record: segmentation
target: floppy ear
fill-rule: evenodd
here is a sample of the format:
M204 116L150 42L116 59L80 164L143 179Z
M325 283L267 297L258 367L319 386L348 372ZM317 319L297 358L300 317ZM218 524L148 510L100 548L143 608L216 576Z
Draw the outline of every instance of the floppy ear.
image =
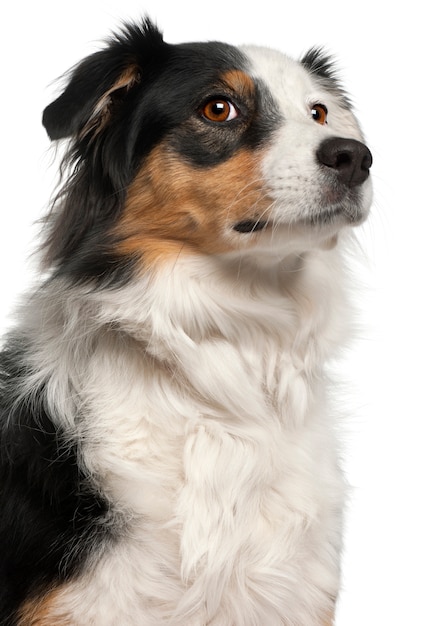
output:
M83 137L91 133L97 134L108 124L116 107L141 79L142 67L151 56L153 48L164 45L161 33L157 29L149 20L145 19L140 26L127 25L120 35L109 42L108 47L89 56L73 69L64 92L43 111L43 124L51 140L66 138L75 135Z
M135 84L140 80L140 71L136 65L120 69L113 67L107 67L106 60L100 52L84 61L76 68L64 92L43 111L43 124L50 138L56 140L79 134L84 136L93 130L98 132L105 127L111 117L113 107L118 99L124 98L124 94Z

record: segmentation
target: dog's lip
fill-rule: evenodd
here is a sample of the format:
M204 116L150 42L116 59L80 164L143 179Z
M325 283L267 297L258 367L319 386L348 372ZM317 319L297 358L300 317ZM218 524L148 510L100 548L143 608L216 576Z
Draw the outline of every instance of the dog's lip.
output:
M316 212L306 220L312 224L321 224L328 225L337 222L344 222L350 225L357 225L364 221L367 216L368 211L364 208L366 207L358 201L353 201L351 202L345 202L320 209L317 214Z
M236 231L243 234L258 232L262 231L268 227L270 222L268 220L252 219L246 219L236 223L233 228Z
M277 223L267 220L248 219L240 221L233 226L233 230L241 234L252 234L277 229L293 229L298 224L305 227L323 227L331 225L339 221L345 220L352 223L354 220L341 209L334 209L320 211L308 216L292 221L287 221L281 220ZM355 222L359 219L356 217Z

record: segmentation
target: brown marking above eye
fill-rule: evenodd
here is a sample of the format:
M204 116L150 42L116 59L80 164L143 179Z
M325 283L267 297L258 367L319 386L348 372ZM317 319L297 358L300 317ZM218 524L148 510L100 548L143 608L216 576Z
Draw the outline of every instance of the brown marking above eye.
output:
M228 122L239 117L240 111L238 107L234 102L236 98L241 102L252 107L255 99L255 87L253 79L247 74L240 70L233 69L225 72L220 77L220 81L219 86L220 90L219 94L207 99L200 109L200 115L208 121L221 123Z
M328 109L324 104L318 103L311 107L311 113L312 117L317 124L323 125L327 124Z
M223 98L214 98L210 100L202 107L201 112L202 116L209 121L221 123L230 121L238 117L238 111L234 104L228 99Z

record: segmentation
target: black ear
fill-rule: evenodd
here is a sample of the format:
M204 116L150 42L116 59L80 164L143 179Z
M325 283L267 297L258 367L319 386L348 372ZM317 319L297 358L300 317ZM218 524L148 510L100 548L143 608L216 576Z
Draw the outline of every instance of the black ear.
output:
M118 93L122 98L124 91L128 91L139 80L140 72L136 64L125 67L105 51L94 54L76 67L64 92L43 111L43 124L49 136L53 140L65 138L80 133L84 136L93 130L97 132L106 125L111 115L112 105Z
M167 46L157 28L146 17L139 26L131 24L125 26L120 34L109 40L107 47L91 55L77 65L70 74L67 85L63 93L43 111L43 124L50 138L55 140L77 135L84 136L92 132L97 133L106 126L111 118L115 103L124 99L126 94L141 80L143 69L148 61L152 61L155 51Z

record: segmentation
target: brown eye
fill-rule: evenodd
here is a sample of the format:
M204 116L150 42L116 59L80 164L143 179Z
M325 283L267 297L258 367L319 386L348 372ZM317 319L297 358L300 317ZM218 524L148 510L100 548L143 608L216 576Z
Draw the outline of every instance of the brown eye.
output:
M328 111L325 105L321 104L316 104L312 106L311 111L312 118L318 123L322 125L327 124L327 119Z
M203 117L212 122L226 122L235 119L238 115L236 107L228 100L217 98L219 99L214 99L207 102L202 109L202 113Z

